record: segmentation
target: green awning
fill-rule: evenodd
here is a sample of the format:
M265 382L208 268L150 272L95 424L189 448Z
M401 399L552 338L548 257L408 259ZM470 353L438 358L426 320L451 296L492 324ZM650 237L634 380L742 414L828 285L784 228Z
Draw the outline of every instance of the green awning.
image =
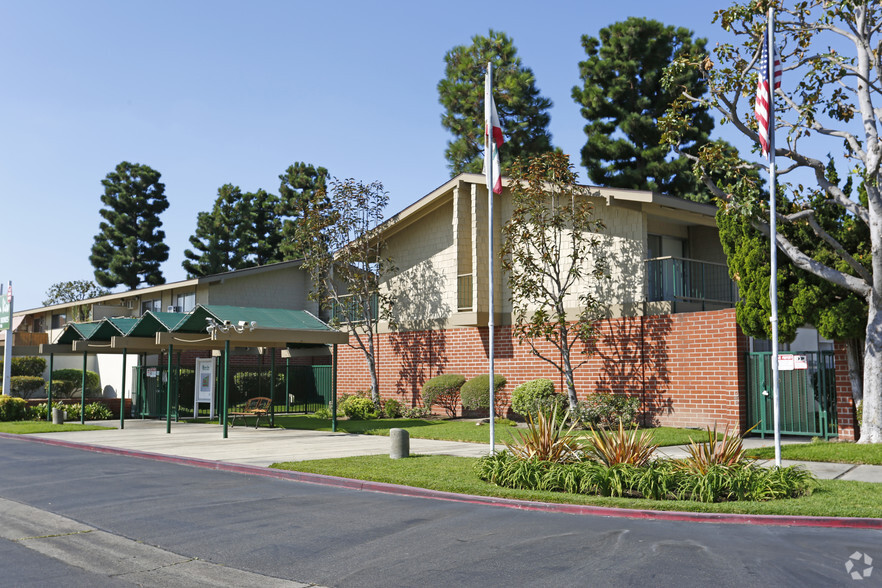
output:
M253 321L260 329L289 329L293 330L330 331L334 330L309 312L301 310L259 308L216 305L198 305L173 331L180 332L200 333L205 332L208 317L221 324L227 321L237 326L241 321L249 325Z

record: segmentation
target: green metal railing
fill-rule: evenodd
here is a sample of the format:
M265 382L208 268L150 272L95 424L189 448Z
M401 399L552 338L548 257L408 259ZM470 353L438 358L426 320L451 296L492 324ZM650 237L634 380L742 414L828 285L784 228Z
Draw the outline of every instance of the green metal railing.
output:
M362 311L360 307L361 301L359 297L351 295L340 296L340 302L332 301L331 310L331 316L332 322L338 322L344 324L350 322L350 317L354 317L359 322L363 316ZM378 320L379 309L378 296L375 292L370 299L370 311L375 321Z
M806 356L808 369L779 371L780 381L779 389L780 427L781 435L808 435L828 438L838 435L836 403L834 352L830 351L815 352L787 352ZM748 427L757 425L753 432L763 435L774 433L772 388L772 355L768 352L752 352L747 355L747 407Z
M729 277L727 265L674 257L664 257L645 260L646 270L647 301L676 301L710 303L718 305L734 305L738 298L737 284Z
M330 403L332 398L332 365L310 366L292 365L288 362L277 361L275 368L275 386L272 385L273 367L265 359L261 366L231 366L229 376L230 380L229 401L230 408L243 404L250 398L265 396L273 398L273 409L275 413L310 413ZM143 418L165 418L167 389L166 367L138 367L139 383L135 398L135 416ZM180 417L189 418L193 417L193 410L195 369L186 367L173 367L172 417L176 419ZM215 407L216 415L220 412L223 399L223 362L216 366ZM198 417L208 417L210 412L209 404L201 403L198 412Z
M473 298L472 294L473 286L473 279L472 274L462 274L457 277L457 303L458 311L469 311L473 310Z

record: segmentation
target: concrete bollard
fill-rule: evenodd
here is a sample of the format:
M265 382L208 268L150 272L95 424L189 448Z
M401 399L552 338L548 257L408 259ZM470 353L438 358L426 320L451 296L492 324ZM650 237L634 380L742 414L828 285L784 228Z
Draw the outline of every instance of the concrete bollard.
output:
M390 433L391 444L390 459L397 459L409 457L409 433L407 430L399 428L391 428Z
M60 408L52 408L52 424L64 424L65 414L64 410Z

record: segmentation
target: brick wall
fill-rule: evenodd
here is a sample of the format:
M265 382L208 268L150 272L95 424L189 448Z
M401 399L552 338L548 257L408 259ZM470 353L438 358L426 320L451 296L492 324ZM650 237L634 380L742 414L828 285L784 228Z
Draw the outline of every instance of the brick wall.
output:
M745 376L744 355L748 341L736 326L734 309L720 311L620 318L602 321L594 354L587 356L577 354L575 362L587 361L575 374L577 392L580 398L597 391L638 396L644 408L659 425L698 427L716 424L742 429L746 422L746 408L742 392ZM415 331L380 335L377 352L381 397L398 399L408 406L418 405L422 385L427 379L443 373L458 373L468 378L488 371L487 328L461 328L441 331ZM560 391L564 390L563 378L548 363L532 355L527 344L519 345L510 326L495 328L495 371L506 376L508 383L496 400L502 414L510 407L510 391L521 382L540 377L553 379ZM370 378L362 352L344 345L339 347L338 394L370 390ZM550 344L541 344L542 353L552 353Z
M848 374L847 354L844 342L836 342L834 349L835 356L835 382L838 432L839 440L856 441L856 428L853 400L851 390L851 384Z

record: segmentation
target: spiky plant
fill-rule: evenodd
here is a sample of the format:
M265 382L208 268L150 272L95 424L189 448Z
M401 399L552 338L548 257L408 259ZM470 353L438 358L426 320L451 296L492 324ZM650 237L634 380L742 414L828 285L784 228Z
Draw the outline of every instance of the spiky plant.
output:
M735 435L730 436L729 425L724 430L722 440L718 439L716 423L713 429L706 427L709 439L705 442L697 442L691 439L687 451L689 456L681 461L681 467L690 472L704 475L715 465L730 467L743 465L754 460L745 456L745 450L743 446L743 436ZM750 433L753 427L744 434Z
M510 453L517 458L523 460L534 459L559 463L565 463L579 461L583 449L583 445L578 436L573 432L575 425L571 425L567 428L566 419L562 418L558 424L557 411L539 411L534 420L533 415L528 416L526 432L519 432L513 433L513 442L504 442Z
M608 431L591 427L592 440L590 445L586 448L586 455L607 466L622 464L642 466L648 463L658 446L652 442L653 438L650 431L639 431L636 427L626 431L623 423L620 418L618 429Z

